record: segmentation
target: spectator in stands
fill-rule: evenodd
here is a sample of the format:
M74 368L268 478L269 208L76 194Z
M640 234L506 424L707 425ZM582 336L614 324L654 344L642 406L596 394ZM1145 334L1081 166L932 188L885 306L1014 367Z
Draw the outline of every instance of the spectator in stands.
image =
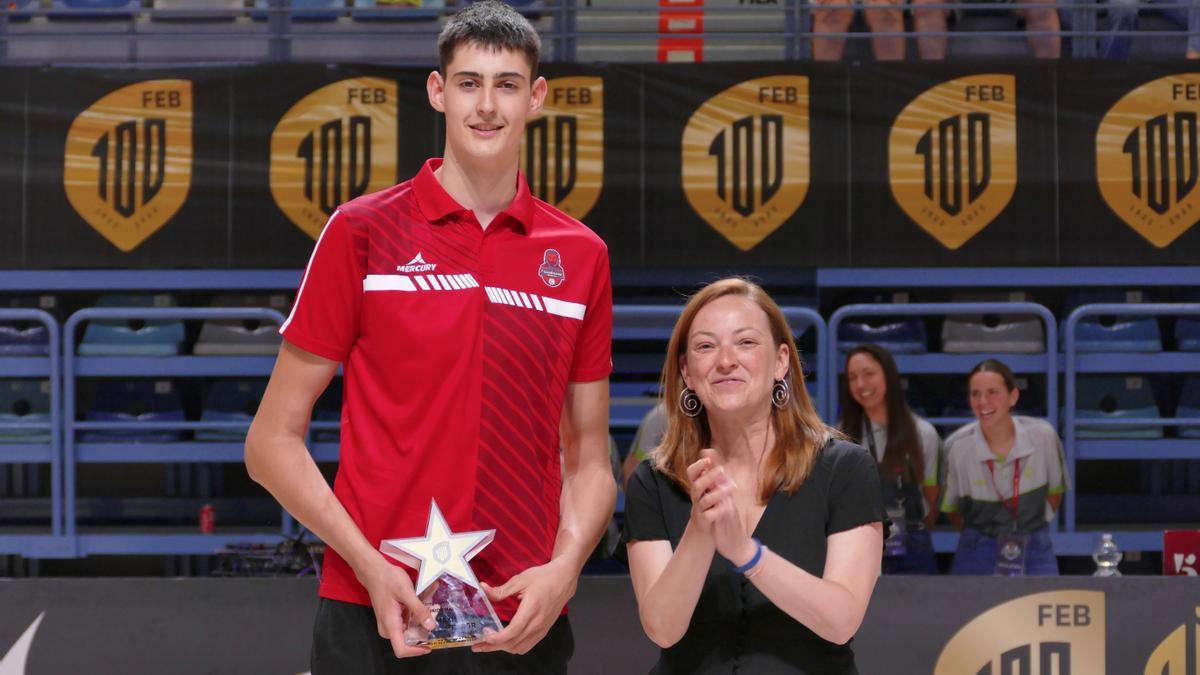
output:
M638 466L627 486L624 541L643 629L663 649L654 673L727 673L735 664L746 672L855 673L849 641L860 625L879 573L883 517L877 469L864 449L843 440L820 420L808 396L791 330L777 304L756 284L733 277L709 284L689 300L674 328L664 368L665 400L669 401L667 434L651 459Z
M1020 395L1012 371L1000 361L987 359L972 369L969 379L970 406L978 420L956 431L946 441L947 469L945 491L941 509L961 533L952 569L952 574L1057 575L1057 564L1047 524L1055 515L1067 486L1061 444L1054 428L1043 420L1010 414Z
M891 353L878 345L864 343L847 354L845 369L846 378L841 397L841 430L852 440L868 448L878 463L884 504L892 527L885 545L883 568L886 573L936 574L937 568L930 532L938 512L938 468L941 440L933 426L912 412L905 400L899 372Z
M1097 55L1103 58L1123 59L1129 56L1134 36L1128 35L1116 35L1115 32L1136 31L1139 26L1139 8L1143 8L1147 11L1158 11L1174 23L1187 29L1189 33L1186 43L1186 59L1200 59L1200 8L1194 6L1188 7L1178 6L1174 7L1154 8L1154 4L1164 3L1164 0L1106 0L1107 16L1104 24L1109 32L1101 38ZM1071 12L1063 12L1064 24L1071 25Z
M816 0L817 7L813 11L813 59L818 60L841 60L844 50L845 38L824 38L822 34L848 32L855 10L851 0ZM946 57L947 37L927 33L944 33L947 29L947 9L920 9L922 5L943 3L948 0L913 0L913 31L917 36L918 53L922 59L940 60ZM875 33L904 33L903 6L896 0L867 0L869 7L864 10L864 16L871 31ZM1061 30L1058 13L1051 7L1020 9L1028 32L1055 33ZM878 61L901 60L905 58L905 38L901 35L891 37L883 36L872 38L873 54ZM1035 56L1039 58L1059 58L1061 51L1061 38L1057 35L1030 35L1028 40ZM1022 2L1044 2L1044 0L1018 0Z
M540 41L530 23L504 3L484 1L467 6L446 24L438 38L441 66L426 79L429 101L447 122L444 158L429 160L412 180L344 204L332 215L314 249L292 311L281 330L285 341L245 447L247 468L294 515L328 544L314 636L313 673L564 673L574 645L563 608L613 512L615 486L608 451L608 377L611 367L611 287L606 246L590 229L532 196L517 163L526 120L540 111L548 86L536 73ZM404 642L407 625L437 626L414 590L411 571L379 553L381 539L421 536L425 531L434 497L453 531L497 529L495 540L470 561L505 627L466 649L439 650L418 663L398 664L395 658L430 654ZM303 445L313 404L341 363L345 366L341 464L332 492ZM503 287L504 303L492 291Z
M813 13L813 34L812 51L814 60L831 61L841 60L844 52L845 38L820 38L823 33L844 33L849 30L855 11L852 0L817 0ZM905 54L903 7L899 0L869 0L870 7L864 11L864 16L871 31L875 33L895 33L898 35L871 38L874 57L880 61L904 60Z
M626 484L638 465L650 457L652 450L659 445L666 431L667 415L665 403L660 402L649 410L643 418L640 423L622 467L622 485Z

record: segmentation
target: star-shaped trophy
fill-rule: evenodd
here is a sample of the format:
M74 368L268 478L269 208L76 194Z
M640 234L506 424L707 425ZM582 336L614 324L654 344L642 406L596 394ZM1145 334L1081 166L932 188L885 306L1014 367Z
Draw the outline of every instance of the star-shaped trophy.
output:
M495 530L452 533L437 504L433 500L425 536L402 539L388 539L381 542L380 551L419 571L415 592L431 612L438 626L431 632L415 622L405 632L406 644L436 649L472 645L484 636L484 630L500 631L501 624L491 604L479 584L468 562L494 539Z

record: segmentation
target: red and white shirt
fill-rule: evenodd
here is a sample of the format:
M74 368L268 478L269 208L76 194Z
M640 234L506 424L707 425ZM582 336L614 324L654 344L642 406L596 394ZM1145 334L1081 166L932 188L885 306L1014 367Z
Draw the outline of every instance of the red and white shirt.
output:
M520 174L515 199L485 228L444 190L433 173L442 162L432 158L412 180L343 204L332 216L317 241L291 313L281 329L284 338L301 349L345 364L340 459L334 492L368 540L377 547L381 540L424 535L432 499L436 499L453 531L496 529L495 540L471 561L478 579L497 586L523 570L550 560L559 522L561 479L559 424L567 383L604 379L611 371L612 299L607 248L601 239L582 224L532 196ZM328 550L319 594L325 598L370 605L369 596L338 552ZM503 620L510 620L518 602L511 598L494 607Z

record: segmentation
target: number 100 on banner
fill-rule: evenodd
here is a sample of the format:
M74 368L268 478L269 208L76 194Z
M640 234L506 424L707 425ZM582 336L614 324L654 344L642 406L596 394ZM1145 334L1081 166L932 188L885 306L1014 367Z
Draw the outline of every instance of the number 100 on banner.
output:
M1014 75L982 74L948 81L927 90L907 105L894 122L889 136L889 182L893 196L902 210L920 227L949 250L956 250L989 225L1009 204L1017 184L1016 84Z

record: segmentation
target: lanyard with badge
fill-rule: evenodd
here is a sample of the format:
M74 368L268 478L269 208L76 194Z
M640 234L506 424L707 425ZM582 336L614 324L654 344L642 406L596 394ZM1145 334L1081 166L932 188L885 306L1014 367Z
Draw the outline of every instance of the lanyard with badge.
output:
M887 538L884 543L884 555L891 557L901 557L907 554L907 525L906 510L904 506L902 471L898 470L895 474L896 488L896 499L895 503L886 507L886 513L890 525ZM878 461L879 456L874 435L874 428L869 419L865 419L866 432L865 436L872 457Z
M995 460L986 460L991 484L1002 506L1010 512L1012 519L1010 531L997 537L997 550L993 574L1003 576L1023 576L1026 568L1026 556L1029 539L1029 535L1017 531L1018 524L1021 470L1021 458L1017 458L1013 471L1013 485L1011 501L1002 496L995 479Z

